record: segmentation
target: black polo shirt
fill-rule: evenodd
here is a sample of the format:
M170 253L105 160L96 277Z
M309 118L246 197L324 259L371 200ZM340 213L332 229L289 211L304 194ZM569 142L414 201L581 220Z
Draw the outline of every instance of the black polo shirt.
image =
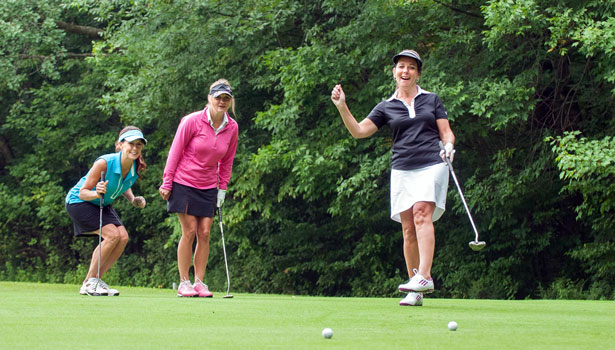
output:
M437 164L441 162L439 143L440 139L436 119L447 119L447 113L440 99L436 94L423 90L418 86L418 93L410 105L396 98L396 93L390 98L377 104L367 117L379 128L386 124L391 128L393 135L392 169L401 170L411 170Z

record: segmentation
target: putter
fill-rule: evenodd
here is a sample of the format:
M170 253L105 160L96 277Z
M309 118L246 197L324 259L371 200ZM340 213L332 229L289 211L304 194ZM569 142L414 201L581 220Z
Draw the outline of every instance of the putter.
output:
M483 249L486 245L486 241L479 241L479 236L478 232L471 215L467 204L464 198L464 196L456 176L449 158L445 156L445 160L449 168L451 174L453 178L459 193L463 204L470 220L473 229L475 234L475 240L469 242L469 247L474 251L479 251ZM440 145L441 150L444 150L444 146L441 140Z
M227 258L225 247L225 242L223 230L222 218L222 214L221 207L218 207L218 211L219 223L221 235L223 250L225 266L226 271L227 283L227 292L225 296L222 298L233 298L233 295L229 294L230 290L230 280L228 267Z
M99 233L99 248L98 261L97 280L94 293L91 295L96 296L100 296L105 295L98 292L97 291L98 286L100 279L101 252L102 248L102 220L103 212L104 194L101 194L100 203L100 210ZM104 182L105 174L104 170L101 173L101 182Z

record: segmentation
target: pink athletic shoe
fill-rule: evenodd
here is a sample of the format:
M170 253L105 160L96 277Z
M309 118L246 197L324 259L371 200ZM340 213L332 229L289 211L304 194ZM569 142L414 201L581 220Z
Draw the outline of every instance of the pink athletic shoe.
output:
M183 280L178 287L177 296L182 297L193 297L198 295L198 294L193 287L189 280Z
M199 297L213 297L213 294L209 291L208 286L201 281L197 279L194 285L193 284L194 289L197 293L198 298Z

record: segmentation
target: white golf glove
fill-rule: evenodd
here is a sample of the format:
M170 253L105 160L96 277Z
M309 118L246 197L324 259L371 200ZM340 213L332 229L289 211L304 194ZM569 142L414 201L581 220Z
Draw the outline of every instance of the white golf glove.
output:
M224 201L225 197L226 190L218 189L217 198L217 206L219 209L222 205Z
M445 157L448 158L451 163L453 162L455 150L454 151L453 144L449 142L444 146L444 150L442 150L440 151L440 155L444 162L445 161L446 161Z

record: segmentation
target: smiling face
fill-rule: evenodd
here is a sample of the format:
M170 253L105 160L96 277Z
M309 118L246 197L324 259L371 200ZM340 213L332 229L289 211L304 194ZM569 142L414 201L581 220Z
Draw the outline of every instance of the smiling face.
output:
M408 57L400 57L397 63L393 69L393 75L399 89L400 88L416 85L420 76L419 68L418 63L415 59Z
M138 139L137 140L131 141L122 141L120 147L122 154L126 155L129 159L134 160L138 159L141 155L144 144L142 140Z

